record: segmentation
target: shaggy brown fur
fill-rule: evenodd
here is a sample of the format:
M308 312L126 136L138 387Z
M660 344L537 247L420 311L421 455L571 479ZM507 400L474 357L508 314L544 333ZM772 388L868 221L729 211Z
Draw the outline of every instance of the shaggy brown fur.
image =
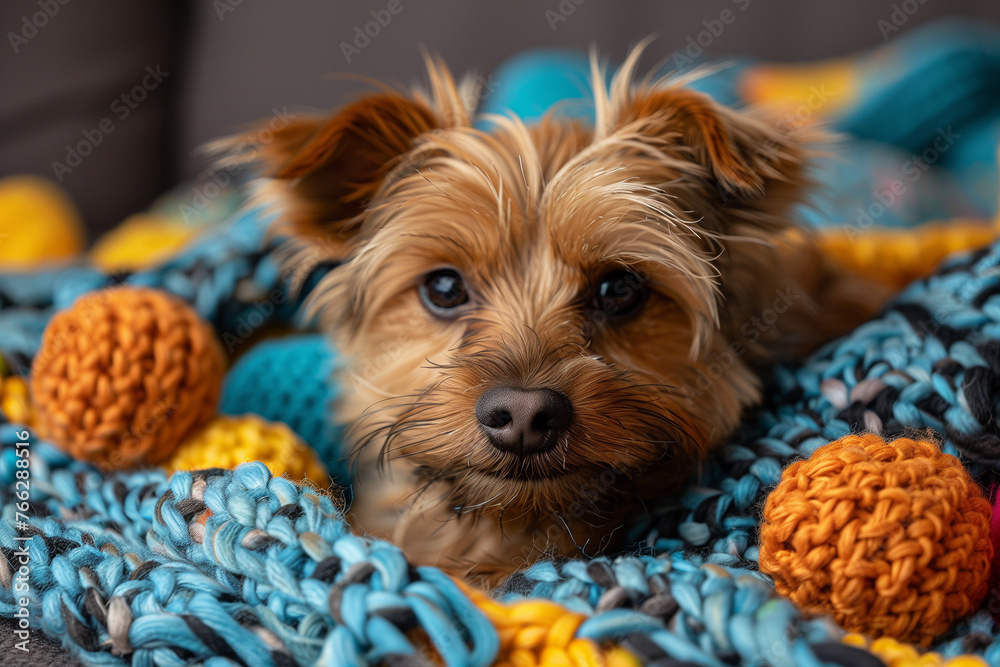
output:
M339 377L345 387L335 417L348 425L358 469L351 518L359 530L394 540L414 561L497 577L542 555L592 554L614 544L619 525L647 499L672 494L712 449L736 427L743 410L761 400L760 369L778 357L798 355L854 326L879 306L883 297L833 267L802 235L790 232L789 209L803 197L805 152L802 134L778 128L758 112L735 112L674 83L632 79L640 49L635 50L607 88L595 84L596 122L592 128L551 116L530 127L515 118L493 118L490 132L472 128L466 94L440 62L429 62L430 94L409 97L387 90L364 97L327 118L300 118L253 152L266 168L259 196L281 208L282 228L302 241L288 259L297 268L333 258L342 262L318 285L312 302L349 365ZM540 450L526 453L499 446L477 410L485 391L553 391L569 400L569 424L544 429ZM428 304L428 289L448 307ZM595 63L594 82L605 80Z

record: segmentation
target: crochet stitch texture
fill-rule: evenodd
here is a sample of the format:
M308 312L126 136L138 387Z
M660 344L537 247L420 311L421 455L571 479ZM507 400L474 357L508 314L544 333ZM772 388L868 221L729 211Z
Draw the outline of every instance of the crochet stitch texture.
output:
M206 424L215 413L225 364L213 330L187 303L165 292L146 288L120 287L84 295L72 307L56 314L45 330L41 347L33 363L31 387L39 433L76 457L116 469L165 460L180 442Z
M901 438L888 442L874 434L846 436L817 450L808 460L795 462L784 471L780 485L768 496L761 528L760 569L774 578L775 588L807 610L831 613L842 628L875 636L885 635L926 646L979 606L987 595L993 550L989 537L990 504L956 457L941 453L933 442Z
M318 459L316 452L307 445L284 423L266 421L253 413L238 417L228 416L216 416L207 426L180 445L162 465L169 474L179 470L197 470L209 468L234 468L243 463L254 461L263 462L275 476L285 476L295 481L309 480L310 484L323 488L329 485L330 480L326 469Z

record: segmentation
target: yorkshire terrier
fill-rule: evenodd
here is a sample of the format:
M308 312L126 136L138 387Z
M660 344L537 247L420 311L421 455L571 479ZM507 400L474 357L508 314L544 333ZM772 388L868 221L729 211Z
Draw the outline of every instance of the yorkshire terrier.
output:
M335 414L346 425L357 465L350 519L358 531L392 540L414 561L493 580L540 557L590 555L615 546L623 523L648 500L674 493L762 396L761 370L774 361L801 355L873 315L885 296L837 267L790 220L807 184L804 168L815 132L779 124L760 111L735 111L670 80L634 79L641 48L633 51L607 87L601 65L593 64L595 121L592 126L551 114L531 126L514 117L491 117L489 131L474 127L469 86L457 85L444 64L428 58L430 93L374 92L326 117L297 118L251 149L249 157L263 166L258 196L280 209L280 230L299 241L289 260L296 266L335 262L311 299L347 364L339 378L344 388Z

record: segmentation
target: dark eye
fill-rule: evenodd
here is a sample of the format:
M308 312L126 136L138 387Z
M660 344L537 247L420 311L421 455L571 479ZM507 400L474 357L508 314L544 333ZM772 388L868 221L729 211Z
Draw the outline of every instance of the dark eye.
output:
M632 271L621 269L609 272L598 282L593 304L597 310L607 316L608 320L612 322L621 322L638 313L647 296L646 279Z
M469 302L469 296L461 275L455 269L440 269L427 274L419 289L420 295L425 306L431 313L443 318L453 318L458 316L460 312L458 309Z

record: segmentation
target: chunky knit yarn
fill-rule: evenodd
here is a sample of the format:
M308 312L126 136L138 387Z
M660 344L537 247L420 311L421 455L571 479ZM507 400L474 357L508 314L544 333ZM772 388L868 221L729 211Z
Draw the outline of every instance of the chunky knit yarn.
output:
M156 463L166 459L178 444L206 423L215 412L225 364L213 330L185 302L159 290L123 287L98 291L81 297L72 307L55 315L46 328L40 350L33 363L31 385L39 433L79 458L115 468L127 468L142 463Z
M806 609L831 613L843 628L876 636L883 635L927 645L981 605L987 594L993 549L989 536L991 506L959 460L941 452L933 442L900 438L888 443L876 434L851 435L818 449L808 460L794 463L785 470L780 484L768 497L761 526L760 569L773 577L776 589Z
M682 665L769 664L785 667L865 666L866 652L840 643L840 631L825 619L805 617L758 576L661 557L598 559L585 566L591 605L535 602L500 604L466 589L435 568L413 567L394 545L352 535L332 497L274 476L258 461L234 469L179 472L167 479L161 470L103 475L41 442L31 441L33 503L39 514L18 532L10 522L0 523L0 554L11 554L25 537L30 555L29 611L49 635L64 637L87 665L172 665L201 660L272 667L315 665L326 667L383 664L427 667L431 664L482 667L507 659L511 664L634 665L633 655L644 664ZM11 508L14 472L12 432L0 427L0 502ZM0 557L0 614L10 616L18 605L10 585L13 571ZM629 608L633 598L644 601L641 611Z
M161 470L105 474L32 436L30 528L0 535L0 553L7 555L27 536L32 554L32 618L68 644L87 665L173 665L183 662L324 665L387 663L423 665L439 641L456 649L439 659L450 665L491 663L483 643L492 634L497 657L527 655L503 648L501 620L429 570L397 565L392 546L351 536L337 514L317 523L328 497L274 476L259 464L198 476L178 471L169 485ZM915 284L878 319L825 349L803 365L780 367L769 377L765 403L680 495L651 502L648 514L636 517L630 533L641 543L639 550L614 557L539 563L513 578L506 591L511 611L525 594L550 600L569 613L587 616L573 637L596 643L608 655L618 645L645 663L809 667L881 665L867 648L846 645L831 618L807 614L777 595L769 579L757 570L758 511L785 466L878 417L885 431L931 426L945 435L947 452L977 452L976 461L987 462L1000 437L985 400L1000 368L991 341L997 337L1000 310L995 307L1000 247L951 259L938 276ZM44 324L54 309L68 306L79 294L114 283L160 287L185 299L223 335L265 322L302 322L295 312L302 295L293 296L280 280L272 252L254 220L244 218L157 269L113 277L80 271L0 277L0 348L15 369L23 368L38 349ZM934 648L945 660L972 652L1000 666L1000 642L987 609L949 631ZM18 426L0 423L0 498L5 518L13 514ZM11 616L17 600L0 571L0 615ZM322 541L341 562L329 582L313 556L327 553ZM511 633L527 643L542 624L530 619ZM390 621L409 643L405 644L376 617ZM974 475L989 469L966 458Z
M1000 423L993 418L992 398L1000 379L1000 243L951 257L934 275L911 285L887 307L883 315L823 348L804 363L777 367L766 379L765 402L679 495L651 502L648 513L634 518L631 537L651 554L673 554L694 566L713 564L739 572L753 572L758 568L760 511L768 494L778 485L784 468L832 441L858 431L878 429L885 438L930 429L943 436L942 450L959 458L975 479L992 484L994 464L1000 461ZM608 586L621 586L629 593L615 598L623 608L641 609L650 595L650 572L619 579L593 579L586 561L538 564L515 576L506 585L509 597L542 596L576 609L593 609ZM991 665L1000 665L1000 638L990 610L997 607L992 593L985 607L940 638L934 649L947 659L974 652ZM690 608L696 619L686 629L688 640L723 650L714 640L742 631L734 616L713 618L699 601ZM771 641L755 636L766 647Z
M934 652L921 653L912 646L900 643L892 638L885 637L872 640L860 634L848 634L843 641L848 645L865 648L870 651L882 661L886 667L987 667L987 663L977 656L966 655L948 658Z
M638 663L626 650L610 646L623 624L585 628L587 618L553 604L501 605L457 583L437 569L411 566L396 546L352 535L331 496L274 476L258 461L234 469L179 472L167 480L161 470L103 475L37 442L31 443L33 464L40 491L35 494L35 503L61 509L62 520L42 516L17 533L8 521L0 526L0 614L11 615L17 603L10 589L13 572L6 557L25 539L31 558L29 608L48 633L68 638L88 665L172 665L201 660L272 667L295 665L350 666L383 663L421 667L440 662L452 666L485 667L507 657L519 665L537 664L524 658L566 659L555 664L633 667ZM0 458L0 478L5 480L13 470L6 456ZM2 486L0 501L10 503L10 486ZM2 432L5 454L10 451L9 432Z
M636 655L618 646L603 647L595 641L577 636L579 629L589 619L587 615L570 611L560 605L544 600L531 600L505 604L496 601L481 591L462 586L464 592L486 616L497 630L500 646L494 667L564 666L569 667L637 667L641 664Z

